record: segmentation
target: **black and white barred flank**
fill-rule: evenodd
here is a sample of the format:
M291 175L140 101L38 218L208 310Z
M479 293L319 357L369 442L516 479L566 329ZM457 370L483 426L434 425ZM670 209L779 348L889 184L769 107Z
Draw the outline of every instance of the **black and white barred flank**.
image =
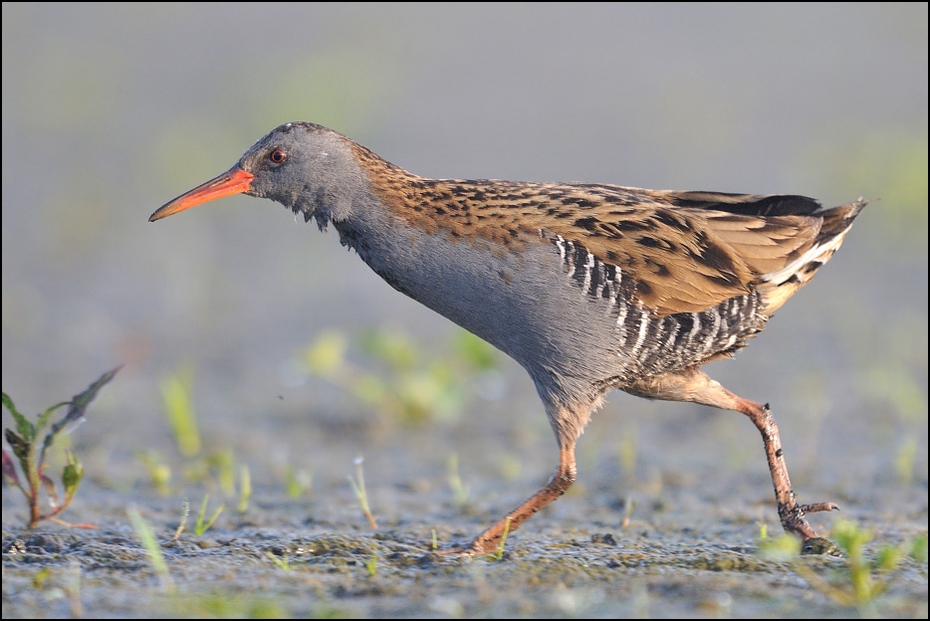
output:
M747 340L763 329L768 318L761 312L761 295L756 291L729 299L718 305L701 312L679 313L662 316L647 309L630 295L635 283L624 283L622 268L601 261L579 243L556 236L551 240L559 251L564 270L586 296L604 299L609 302L608 311L616 316L616 324L621 350L618 355L631 360L636 368L633 372L651 375L693 366L711 357L731 354L745 345Z

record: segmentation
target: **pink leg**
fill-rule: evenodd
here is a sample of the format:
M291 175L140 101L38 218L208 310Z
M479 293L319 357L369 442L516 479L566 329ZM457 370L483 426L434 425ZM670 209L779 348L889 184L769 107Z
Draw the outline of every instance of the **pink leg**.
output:
M746 414L761 433L774 487L779 517L785 531L797 533L804 540L815 538L817 534L806 520L805 513L840 509L835 503L826 502L804 505L798 505L789 477L778 429L769 407L737 396L698 370L692 369L651 378L624 389L639 396L676 401L690 401Z

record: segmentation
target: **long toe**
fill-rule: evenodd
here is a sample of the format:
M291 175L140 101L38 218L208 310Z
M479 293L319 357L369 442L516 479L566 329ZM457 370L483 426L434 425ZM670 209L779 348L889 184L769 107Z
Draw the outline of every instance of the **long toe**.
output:
M822 502L820 503L806 504L799 507L802 512L809 513L838 510L841 508L836 504L831 502Z

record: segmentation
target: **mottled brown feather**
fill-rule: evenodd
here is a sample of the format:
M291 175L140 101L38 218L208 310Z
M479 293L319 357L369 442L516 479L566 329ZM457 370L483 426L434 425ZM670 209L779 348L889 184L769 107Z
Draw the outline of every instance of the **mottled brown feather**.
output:
M820 205L803 197L770 197L704 192L658 191L611 185L539 183L492 180L441 180L418 177L386 161L364 147L353 144L356 155L368 173L374 190L389 209L413 226L431 234L438 233L505 251L518 251L531 243L538 243L541 232L580 244L605 264L614 265L637 283L635 290L639 302L659 315L705 311L732 297L744 295L760 284L760 277L784 268L812 247L820 232L822 218L803 215L745 215L738 212L791 213L791 201L807 201L793 210L809 213Z

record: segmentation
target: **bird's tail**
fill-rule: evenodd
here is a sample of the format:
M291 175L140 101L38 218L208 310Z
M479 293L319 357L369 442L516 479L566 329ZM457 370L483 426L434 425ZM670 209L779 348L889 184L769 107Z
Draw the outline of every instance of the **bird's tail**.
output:
M820 230L811 247L799 257L780 270L762 276L760 290L763 294L763 298L767 314L774 312L802 287L812 280L815 274L833 255L839 248L855 219L868 202L860 198L858 201L841 206L820 210L810 216L822 218Z

